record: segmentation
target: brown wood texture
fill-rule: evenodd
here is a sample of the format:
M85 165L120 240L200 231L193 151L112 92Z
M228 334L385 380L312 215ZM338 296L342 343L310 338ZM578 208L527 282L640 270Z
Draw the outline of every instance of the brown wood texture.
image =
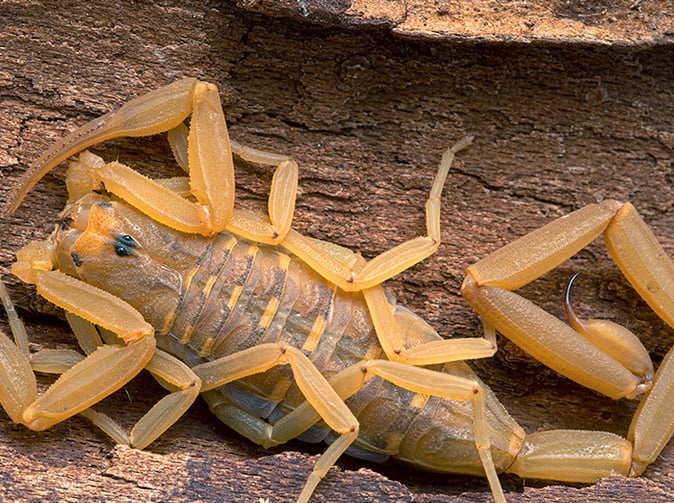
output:
M550 30L524 36L505 24L498 35L454 27L461 2L237 2L166 1L161 3L49 2L0 2L0 199L34 158L64 133L134 97L182 76L195 76L220 85L232 137L249 145L294 155L302 169L295 227L303 233L356 249L369 258L424 231L423 205L443 148L466 134L475 134L475 144L459 156L443 198L443 244L437 254L388 283L400 301L425 317L444 337L478 335L480 322L458 294L465 267L509 241L583 205L607 198L633 201L672 257L674 253L674 172L672 168L674 89L671 13L658 2L608 2L613 10L605 17L597 1L588 23L577 3L558 2L553 13L574 12L578 37ZM85 420L74 418L40 434L16 425L0 412L0 499L8 501L258 501L293 501L322 447L294 443L267 451L237 436L213 418L201 402L145 452L115 446ZM538 364L501 337L498 356L472 364L527 432L556 428L606 430L625 435L636 404L625 400L614 402L584 389ZM559 316L564 288L573 272L582 272L573 296L577 312L626 324L640 335L657 365L674 341L674 333L640 300L610 261L600 241L523 290L523 294ZM490 501L487 483L479 478L427 474L401 467L373 465L344 457L317 490L314 501L427 502ZM2 223L1 271L27 322L34 347L73 345L72 338L52 308L8 274L14 252L29 240L47 236L65 202L62 167L40 183L13 217ZM612 477L591 485L567 485L501 477L510 501L671 501L674 497L674 445L670 445L640 479ZM152 174L176 173L164 138L108 142L94 151ZM105 402L105 409L128 427L163 394L150 377L144 374ZM240 205L262 209L272 173L265 168L245 166L237 171ZM516 28L526 21L524 3L490 2L482 11L492 24L506 15ZM432 29L423 31L424 19L408 29L416 11L434 14Z

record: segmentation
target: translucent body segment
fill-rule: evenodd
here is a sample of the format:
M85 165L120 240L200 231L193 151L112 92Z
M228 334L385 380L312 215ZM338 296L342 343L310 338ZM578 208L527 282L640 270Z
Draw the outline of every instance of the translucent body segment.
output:
M639 294L665 322L674 328L674 264L663 249L652 232L630 203L626 203L615 216L611 225L605 233L605 242L610 254L625 276Z
M579 383L615 399L633 395L642 381L567 325L529 301L514 293L494 286L482 286L478 288L469 274L464 282L463 294L472 307L490 324L529 354L549 367Z
M169 130L179 124L189 115L192 104L191 94L197 79L183 79L131 100L118 110L93 120L65 137L50 148L25 172L10 194L1 212L2 216L7 216L13 213L31 188L47 173L65 159L93 145L109 139L125 136L147 136Z
M632 475L636 476L640 475L650 463L654 462L674 434L674 416L672 412L672 403L674 403L674 347L667 354L660 365L656 373L653 386L640 403L632 422L627 437L634 445L634 461Z
M379 284L420 262L437 251L440 242L430 237L418 237L409 240L391 249L386 251L369 261L361 270L356 272L355 277L357 281L364 286L367 285Z
M562 217L504 246L469 267L467 271L480 285L489 284L509 290L514 290L525 285L556 267L585 247L603 232L616 211L618 203L614 201L607 201L601 205L590 205Z
M264 218L254 213L243 210L235 210L225 229L247 239L273 245L281 244L290 230L294 214L298 182L298 166L293 160L284 160L277 168L273 176L268 205L269 218Z
M508 471L516 474L523 478L545 479L572 482L593 483L598 479L616 474L627 476L631 465L632 449L630 442L612 433L593 431L563 430L552 430L528 435L522 451Z
M190 196L189 178L185 177L175 177L171 178L165 178L155 179L156 182L164 187L181 196L186 198Z
M346 291L356 291L362 289L361 283L355 281L352 267L348 264L343 263L340 259L333 256L322 247L314 242L316 241L305 237L291 229L283 243L283 247L298 257L327 280Z

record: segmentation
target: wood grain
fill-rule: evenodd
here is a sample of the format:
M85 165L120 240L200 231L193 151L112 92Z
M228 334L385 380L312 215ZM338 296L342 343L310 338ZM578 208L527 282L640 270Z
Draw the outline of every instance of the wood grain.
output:
M3 2L0 11L0 199L38 154L64 133L142 93L183 76L195 76L220 85L232 137L252 146L290 154L299 162L301 191L294 225L301 232L355 249L370 257L424 231L423 205L441 154L445 147L468 133L476 136L475 144L459 157L443 198L443 244L437 254L389 283L399 300L423 316L445 337L477 335L480 322L457 293L466 266L515 238L588 203L608 198L633 201L672 257L674 253L673 89L671 15L637 10L652 28L651 35L627 41L619 29L604 41L592 34L577 38L542 34L518 43L511 38L482 36L445 29L443 37L399 28L412 21L410 5L428 12L454 2L406 2L404 14L396 14L394 2L372 2L370 14L354 15L357 1L330 12L328 2L179 2L169 0L161 3L49 2ZM85 421L75 418L42 433L29 432L0 413L0 499L11 501L152 501L293 501L321 448L293 442L283 448L264 451L220 425L201 402L145 452L117 447ZM563 379L500 337L497 357L472 364L528 432L553 428L600 429L625 435L636 403L610 401ZM638 298L608 258L601 241L525 289L523 294L561 316L561 296L572 273L582 272L573 296L577 312L627 324L641 336L657 365L674 340L674 333ZM489 501L490 495L484 479L426 474L395 466L369 465L345 457L319 487L314 501ZM62 167L43 179L14 216L2 223L1 271L28 324L34 346L72 346L72 339L52 308L7 273L15 251L27 241L48 235L65 201ZM501 477L510 501L671 501L674 497L674 447L670 445L640 479L613 477L588 486L571 486ZM96 148L95 152L156 175L175 172L164 138L114 141ZM108 411L128 426L163 393L149 376L141 376L103 404ZM262 209L271 177L269 169L240 165L237 176L240 205ZM396 23L375 21L405 15Z

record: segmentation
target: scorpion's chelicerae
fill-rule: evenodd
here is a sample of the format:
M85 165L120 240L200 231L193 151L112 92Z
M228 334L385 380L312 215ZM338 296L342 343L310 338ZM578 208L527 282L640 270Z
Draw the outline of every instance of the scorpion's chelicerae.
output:
M668 442L674 429L674 364L671 350L655 375L647 353L633 334L613 323L577 320L569 307L573 329L512 292L560 264L603 233L610 253L636 290L668 324L674 327L674 266L631 205L610 201L580 209L504 247L469 268L461 292L484 320L485 337L444 340L418 316L397 305L380 283L436 252L440 242L440 195L455 154L471 142L466 138L445 151L426 205L426 235L407 241L368 262L346 248L298 234L291 226L298 180L297 164L288 157L242 146L230 141L216 87L187 78L133 100L118 111L86 124L50 149L30 168L5 205L5 216L15 210L32 186L47 172L70 156L81 153L66 175L69 200L53 233L46 240L32 242L18 252L12 272L50 301L63 308L86 356L68 350L29 355L27 340L4 287L0 288L16 341L0 336L0 402L14 421L40 431L79 412L119 442L143 449L171 426L201 393L215 414L230 427L262 446L273 446L296 437L330 444L316 463L297 501L307 502L318 483L343 452L376 461L392 457L432 471L486 475L496 501L506 501L496 473L511 472L523 477L589 482L611 474L640 475ZM606 432L556 430L527 435L463 361L495 354L497 330L559 373L612 398L633 397L645 393L626 439ZM166 130L176 158L189 177L152 180L117 162L106 163L85 148L114 137L152 135ZM90 408L144 370L149 370L169 392L126 433L114 421ZM266 216L235 208L233 156L276 167ZM63 374L38 398L33 367Z

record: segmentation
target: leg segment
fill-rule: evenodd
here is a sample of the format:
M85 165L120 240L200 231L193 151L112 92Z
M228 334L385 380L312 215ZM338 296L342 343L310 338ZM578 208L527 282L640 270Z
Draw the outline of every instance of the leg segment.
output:
M125 346L113 345L103 345L86 358L75 364L64 373L46 392L36 399L36 385L35 378L28 359L5 335L0 336L0 402L13 420L35 430L42 430L86 409L118 389L139 372L151 358L154 351L155 342L153 337L141 337ZM10 307L11 302L8 296L3 296L3 301ZM65 365L61 358L60 363Z
M274 245L279 244L286 236L290 229L294 213L298 182L298 164L288 156L260 150L245 146L230 140L231 151L233 155L245 161L266 165L277 166L273 177L268 206L269 219L264 219L252 214L240 211L234 211L226 227L227 230L248 239ZM181 167L188 173L193 169L188 160L189 130L183 123L169 132L169 140L174 156Z
M449 399L462 401L471 400L473 405L473 428L476 447L492 492L495 502L502 503L506 501L495 469L490 449L490 443L485 412L485 398L483 389L477 382L444 373L385 360L376 360L368 362L365 366L366 371L405 389L415 392Z
M356 267L349 266L328 253L313 241L291 230L282 245L307 263L323 277L346 291L360 291L379 284L425 259L436 251L440 243L440 195L456 153L469 145L472 141L472 137L466 137L448 149L443 156L426 205L426 215L427 235L409 240L385 252L368 262L364 262Z
M207 391L244 377L263 372L275 366L289 364L292 369L295 380L306 399L328 425L340 435L318 460L298 500L307 503L316 486L339 457L358 436L358 422L351 412L316 368L299 349L280 343L270 343L260 345L192 368L203 382L202 390ZM242 428L254 439L259 438L263 443L273 438L273 429L257 432L264 429L259 425Z
M493 356L496 351L496 337L493 330L485 330L485 338L471 338L444 340L427 324L407 311L397 310L390 302L381 286L377 285L363 290L364 295L378 339L388 359L417 366ZM319 260L323 257L329 257L329 261L324 263L331 267L334 265L344 271L359 269L366 263L364 259L350 250L334 244L302 236L291 230L288 239L292 240L297 236L309 248L316 251L311 256Z
M191 405L199 394L200 380L187 365L164 352L155 349L154 337L144 337L127 345L116 344L113 339L104 344L92 323L68 312L69 321L88 356L65 350L42 350L29 358L4 335L0 333L0 402L13 420L35 430L43 430L77 413L85 416L117 442L142 449L151 443L175 422ZM123 386L143 368L149 370L171 393L162 399L139 420L128 436L108 415L96 412L89 407ZM25 329L13 310L13 305L2 283L0 281L0 297L6 309L16 340L25 337ZM62 374L60 378L43 394L38 398L33 370Z
M617 212L615 217L604 234L606 244L610 254L632 286L657 314L674 329L674 264L665 252L652 232L638 214L632 204L626 202Z
M627 438L634 446L633 463L630 475L635 476L641 475L648 465L655 461L674 434L674 418L671 405L674 401L674 347L667 354L660 365L654 379L654 385L641 401L630 426Z
M123 429L107 415L99 413L90 408L79 414L90 420L118 443L142 449L149 445L180 418L189 408L199 395L201 382L191 369L183 362L161 350L156 349L152 357L145 367L170 393L154 405L143 417L138 420L129 434L125 433ZM103 331L103 339L94 325L68 312L67 318L81 346L87 354L105 344L114 344L118 338L115 333Z
M374 327L383 349L389 359L410 365L429 365L469 359L491 357L497 351L495 333L485 332L486 338L440 339L432 328L417 317L409 314L405 311L397 312L395 307L388 300L381 286L374 286L363 291ZM417 345L409 346L405 333L416 340ZM418 342L424 340L428 342Z
M276 167L272 182L268 205L269 221L243 212L235 211L226 229L248 239L269 244L278 244L284 239L290 229L294 213L298 182L298 167L296 162L286 155L269 152L245 146L230 140L231 150L233 155L245 161ZM188 160L189 130L183 123L169 132L169 141L175 158L184 171L190 173L190 164Z
M56 271L43 271L35 270L34 275L35 283L40 294L55 304L112 330L125 340L128 345L102 345L88 356L65 371L61 376L44 394L35 400L35 378L28 376L27 371L32 372L28 358L6 339L3 350L3 359L16 361L12 365L8 361L2 366L14 374L4 374L2 386L6 391L3 405L14 420L36 430L42 430L88 408L121 387L139 372L149 361L156 349L152 329L135 310L115 297ZM68 368L60 352L60 356L50 358L50 364L56 363Z

